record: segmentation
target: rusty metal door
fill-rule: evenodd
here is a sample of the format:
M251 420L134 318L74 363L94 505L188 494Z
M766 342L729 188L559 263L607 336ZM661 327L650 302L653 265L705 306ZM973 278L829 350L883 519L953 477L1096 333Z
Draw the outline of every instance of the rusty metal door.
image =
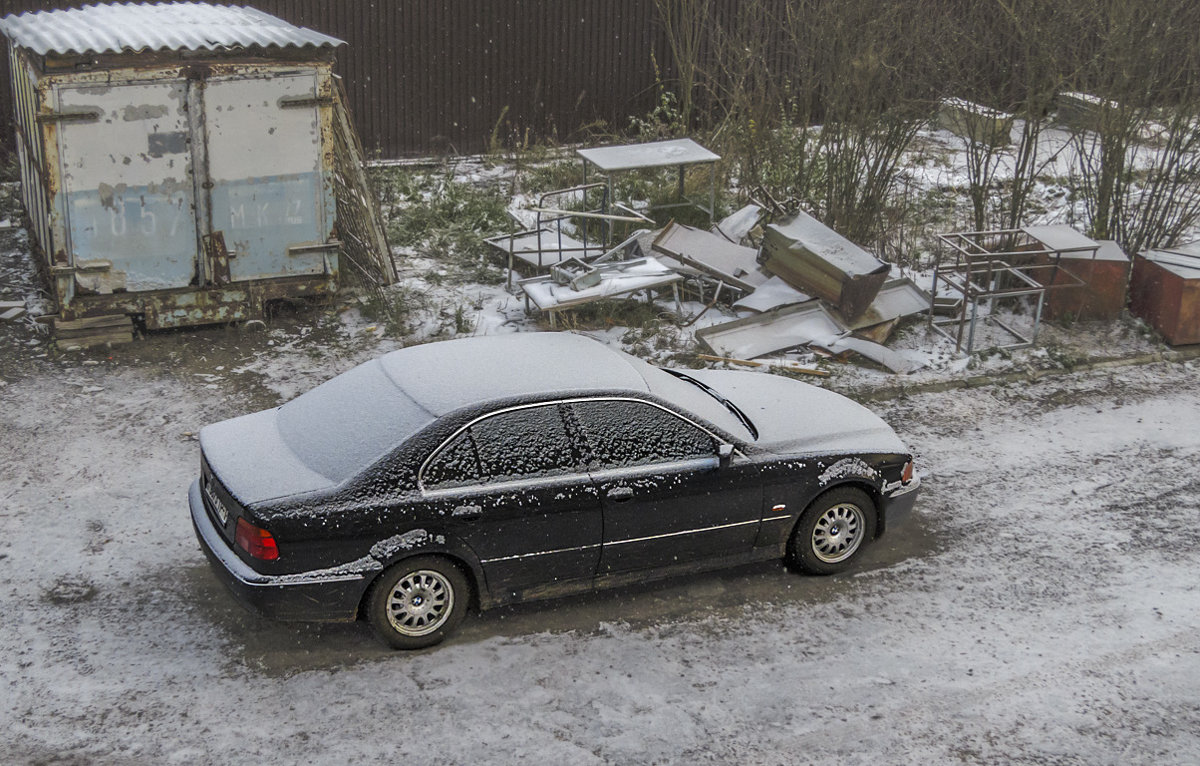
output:
M59 86L54 89L63 204L59 209L65 220L69 252L74 253L75 265L97 275L96 288L104 292L123 289L134 291L188 286L196 277L198 241L195 217L189 118L186 102L187 83L180 81L158 81L96 86Z
M204 126L208 184L206 199L211 232L222 232L228 256L230 281L325 272L324 253L333 212L326 209L322 168L322 140L319 116L318 81L315 70L263 78L209 78L203 82Z

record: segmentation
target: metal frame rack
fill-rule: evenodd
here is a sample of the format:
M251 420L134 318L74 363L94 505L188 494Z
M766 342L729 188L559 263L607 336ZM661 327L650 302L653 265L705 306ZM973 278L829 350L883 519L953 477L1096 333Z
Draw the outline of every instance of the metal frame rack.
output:
M1013 342L993 344L993 348L1020 348L1034 344L1039 330L1047 291L1079 288L1085 285L1084 279L1061 264L1063 254L1091 252L1093 258L1100 245L1064 225L942 234L938 238L951 257L939 256L935 265L931 296L930 322L933 329L954 342L957 352L972 353L981 337L983 325L998 327ZM1017 328L996 310L1005 302L1030 301L1031 324L1027 330ZM934 310L947 307L953 312L950 316L937 317Z

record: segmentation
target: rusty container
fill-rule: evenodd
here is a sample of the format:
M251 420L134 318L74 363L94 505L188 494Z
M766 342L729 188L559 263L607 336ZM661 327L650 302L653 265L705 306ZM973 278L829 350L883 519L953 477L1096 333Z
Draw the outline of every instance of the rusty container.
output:
M1047 290L1043 315L1050 319L1071 318L1084 321L1117 319L1126 305L1131 266L1130 260L1118 244L1110 240L1098 240L1099 247L1093 257L1091 253L1063 253L1057 270L1044 270L1037 276L1049 276L1049 286L1061 288Z
M764 234L760 258L767 269L801 291L833 303L847 321L853 321L866 311L879 292L890 271L890 266L802 211L789 220L768 226Z
M1169 250L1151 250L1136 255L1133 260L1130 293L1130 309L1132 313L1148 322L1172 345L1186 345L1200 343L1200 241Z
M333 170L333 61L341 41L249 8L192 3L128 4L10 15L0 21L0 32L7 36L23 194L39 261L52 287L62 321L127 314L154 328L220 322L260 316L272 301L322 295L336 291L339 264Z

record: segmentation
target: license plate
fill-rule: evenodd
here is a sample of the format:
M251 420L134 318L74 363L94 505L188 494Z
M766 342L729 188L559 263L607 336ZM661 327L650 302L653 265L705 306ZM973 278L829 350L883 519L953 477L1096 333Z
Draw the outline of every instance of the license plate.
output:
M207 482L204 487L204 493L210 504L212 509L218 518L223 527L228 522L228 510L212 488L211 482Z

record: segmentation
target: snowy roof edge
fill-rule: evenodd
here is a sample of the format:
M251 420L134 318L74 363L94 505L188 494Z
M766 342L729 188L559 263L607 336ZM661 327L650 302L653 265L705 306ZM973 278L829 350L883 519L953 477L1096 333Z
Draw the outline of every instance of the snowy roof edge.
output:
M192 2L164 2L155 4L133 3L96 4L73 9L30 12L0 18L0 31L10 39L14 46L28 49L38 54L92 54L138 52L145 50L196 51L256 46L282 48L335 48L346 43L342 40L305 28L295 26L279 18L250 7Z

